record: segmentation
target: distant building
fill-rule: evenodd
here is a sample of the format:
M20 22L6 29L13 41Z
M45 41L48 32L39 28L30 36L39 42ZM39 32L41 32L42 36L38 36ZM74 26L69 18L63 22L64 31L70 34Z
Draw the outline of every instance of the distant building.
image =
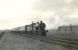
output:
M71 33L71 29L70 26L62 26L58 27L59 34L60 33Z
M72 32L74 33L78 33L78 25L74 25L73 27L72 25Z
M70 26L59 26L58 29L59 33L78 33L78 25L72 25L74 26L68 25Z

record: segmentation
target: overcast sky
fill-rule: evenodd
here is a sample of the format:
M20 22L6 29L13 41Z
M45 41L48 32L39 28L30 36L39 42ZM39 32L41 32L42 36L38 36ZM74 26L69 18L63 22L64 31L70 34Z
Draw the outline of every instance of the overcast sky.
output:
M55 28L59 26L59 25L70 24L78 24L78 0L0 0L0 29L5 29L9 28L9 29L14 27L21 26L28 24L29 24L33 21L35 22L38 21L43 20L46 24L48 29Z

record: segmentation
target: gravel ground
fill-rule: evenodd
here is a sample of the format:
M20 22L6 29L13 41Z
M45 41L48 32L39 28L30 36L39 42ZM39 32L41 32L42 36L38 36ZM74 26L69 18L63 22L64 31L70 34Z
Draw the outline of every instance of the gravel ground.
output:
M73 49L64 48L63 46L54 44L51 44L37 40L30 38L25 37L11 33L5 33L0 41L0 50L75 50Z

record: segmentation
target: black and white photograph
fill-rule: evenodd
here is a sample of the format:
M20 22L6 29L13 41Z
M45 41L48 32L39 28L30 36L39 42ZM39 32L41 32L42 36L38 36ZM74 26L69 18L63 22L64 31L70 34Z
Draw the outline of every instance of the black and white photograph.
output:
M0 0L0 50L78 50L78 0Z

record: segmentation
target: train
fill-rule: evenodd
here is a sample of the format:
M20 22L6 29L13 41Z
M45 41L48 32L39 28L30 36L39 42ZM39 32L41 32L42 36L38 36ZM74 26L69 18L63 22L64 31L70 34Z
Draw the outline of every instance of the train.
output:
M27 25L15 28L10 31L16 33L31 35L40 36L47 36L47 34L48 30L42 30L44 31L36 30L34 25L33 28L31 24L29 25Z

